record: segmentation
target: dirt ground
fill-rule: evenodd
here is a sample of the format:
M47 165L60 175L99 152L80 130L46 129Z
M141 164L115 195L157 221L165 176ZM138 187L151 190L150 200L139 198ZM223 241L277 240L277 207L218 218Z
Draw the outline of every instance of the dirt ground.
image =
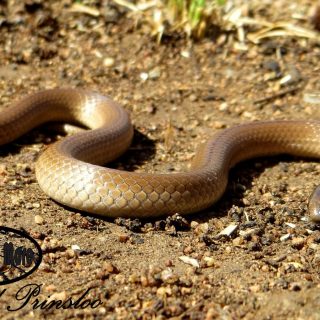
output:
M320 164L316 161L286 156L251 160L240 164L231 170L228 187L222 199L210 209L190 216L175 216L154 220L104 219L71 210L54 202L41 191L35 179L34 163L39 154L53 141L61 137L43 129L35 129L12 144L0 147L0 225L26 231L41 245L44 255L40 268L26 279L1 287L7 291L0 297L1 319L208 319L320 319L320 228L308 220L307 203L311 192L319 182ZM319 41L289 36L266 39L259 44L247 42L245 48L238 45L234 32L224 33L216 40L209 36L203 40L192 44L177 32L164 36L161 46L157 44L148 27L124 9L107 0L83 2L99 10L100 16L70 11L72 1L7 0L0 3L0 86L2 110L29 93L52 87L71 87L88 88L111 96L129 111L136 130L132 148L112 167L141 172L173 172L187 170L198 145L219 130L249 121L272 119L309 119L317 117L319 103L310 103L310 93L319 92L320 50ZM312 1L262 1L246 10L249 16L264 21L289 21L312 30L309 20L292 18L298 14L307 18ZM103 302L97 308L71 309L33 309L33 300L78 298L89 288L87 298ZM41 292L17 311L10 311L23 303L16 298L17 290L28 284L41 285ZM235 226L235 230L226 235L220 234L227 226Z

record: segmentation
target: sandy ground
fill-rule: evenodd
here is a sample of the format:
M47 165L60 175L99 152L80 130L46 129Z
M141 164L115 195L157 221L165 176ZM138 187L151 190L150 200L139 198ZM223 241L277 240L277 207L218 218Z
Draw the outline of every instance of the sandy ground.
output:
M0 225L26 231L41 245L44 255L40 268L26 279L1 287L0 312L2 319L72 319L76 318L97 319L320 319L320 288L319 284L320 236L319 228L308 220L307 203L312 190L319 182L320 164L316 161L286 156L251 160L232 168L226 193L216 205L204 212L184 217L176 216L154 220L103 219L65 208L54 202L41 191L35 179L34 163L39 154L53 141L62 138L42 128L27 134L15 142L0 148ZM151 38L149 29L126 15L126 11L104 0L89 4L100 11L99 17L70 11L72 1L8 1L0 3L0 85L2 110L29 93L48 88L67 87L89 88L111 96L130 112L136 131L132 147L113 167L142 172L173 172L187 170L198 145L216 132L243 122L271 119L308 119L317 117L319 105L307 103L308 92L319 92L319 69L320 47L316 41L293 37L269 38L258 45L247 43L247 48L240 48L235 39L224 34L216 42L209 37L192 45L178 34L167 35L160 46ZM294 22L309 29L311 25L306 21L292 19L293 14L308 15L310 1L261 1L246 13L259 20ZM102 302L97 308L35 309L35 299L40 303L50 298L57 300L77 299L87 290L86 299ZM19 289L28 285L38 286L39 294L27 300L15 295ZM230 225L237 226L229 235L220 235L221 231ZM292 80L279 84L284 76L290 76Z

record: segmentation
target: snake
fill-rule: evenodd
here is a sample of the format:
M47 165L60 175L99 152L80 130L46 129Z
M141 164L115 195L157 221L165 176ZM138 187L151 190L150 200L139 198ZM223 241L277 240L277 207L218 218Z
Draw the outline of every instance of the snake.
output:
M56 88L40 91L29 95L5 108L0 114L0 145L8 144L35 127L48 122L62 122L84 127L88 129L57 141L45 149L38 158L35 164L36 178L41 189L56 202L76 210L107 217L144 218L158 217L178 213L182 215L198 212L211 206L221 198L227 187L229 170L239 162L256 157L288 154L301 157L320 158L320 122L312 120L273 120L248 122L219 131L199 147L192 161L190 170L184 172L164 173L134 172L105 167L107 163L113 161L125 152L130 146L134 132L129 113L119 104L107 96L88 90L76 88ZM320 189L318 186L310 197L308 206L310 219L315 222L320 222Z

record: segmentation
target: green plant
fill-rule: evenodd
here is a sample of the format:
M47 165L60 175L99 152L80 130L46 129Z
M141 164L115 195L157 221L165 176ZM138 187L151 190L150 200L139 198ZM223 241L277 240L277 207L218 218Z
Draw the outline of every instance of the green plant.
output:
M225 4L225 0L167 0L166 4L170 14L170 21L172 25L178 27L183 26L188 34L193 36L197 38L201 38L204 34L211 23L217 23L218 17L218 9Z

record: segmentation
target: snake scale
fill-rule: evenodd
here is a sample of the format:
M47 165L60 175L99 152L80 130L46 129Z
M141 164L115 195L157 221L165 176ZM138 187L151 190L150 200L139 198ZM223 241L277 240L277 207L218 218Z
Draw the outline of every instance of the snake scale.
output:
M115 159L129 147L133 136L133 130L128 113L118 104L108 97L86 90L66 88L39 91L12 105L0 113L0 146L9 143L33 128L46 122L57 121L81 125L91 129L65 138L53 144L44 151L36 162L36 176L41 189L49 196L61 204L91 213L111 217L153 217L176 213L185 214L199 211L210 206L218 200L224 192L227 184L229 169L239 162L254 157L281 154L285 153L305 157L320 158L320 121L271 121L253 122L232 127L219 132L200 147L195 156L189 172L159 174L128 172L100 166ZM310 216L313 221L319 221L320 191L317 187L310 199L309 206Z

